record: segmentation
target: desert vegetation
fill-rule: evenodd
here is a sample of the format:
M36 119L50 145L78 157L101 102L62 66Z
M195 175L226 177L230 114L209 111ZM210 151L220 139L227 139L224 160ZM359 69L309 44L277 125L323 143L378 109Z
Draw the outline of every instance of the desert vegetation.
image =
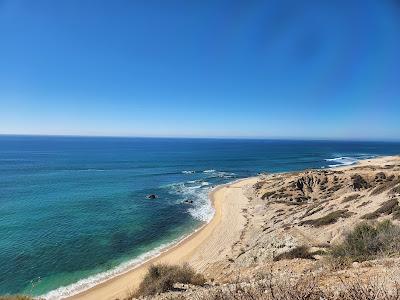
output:
M354 280L345 280L339 277L340 288L336 287L328 287L321 284L318 277L306 275L303 277L295 280L288 278L278 277L272 272L265 274L259 273L256 281L235 282L228 284L214 286L210 288L201 288L190 291L190 294L184 293L171 293L163 295L160 299L167 300L181 300L185 299L202 300L290 300L388 300L400 300L400 286L393 282L390 291L387 287L387 282L383 282L377 279L370 279L366 281Z
M332 247L331 256L338 261L347 260L353 262L355 261L360 262L377 258L382 257L398 256L400 253L400 226L394 224L388 220L375 223L362 223L358 225L350 232L346 236L342 243Z
M178 283L196 285L200 286L204 285L205 281L204 276L200 274L195 272L193 268L186 264L181 266L177 265L157 264L159 265L153 265L149 267L148 271L140 285L137 291L133 294L131 298L141 296L149 296L169 291L174 290L174 285Z
M304 225L309 225L313 226L318 227L335 223L341 218L345 218L349 217L353 214L347 210L339 210L330 213L322 217L315 219L303 221L299 224Z
M400 210L400 207L397 199L393 198L381 204L380 208L371 213L366 214L361 217L363 219L376 219L382 215L388 215L393 214L395 218L399 214Z
M356 200L356 199L360 198L360 195L358 194L351 194L353 195L346 196L342 201L342 203L344 203Z
M277 261L285 259L292 259L296 258L305 259L314 259L314 255L316 255L316 253L311 253L309 247L302 245L304 246L298 246L287 252L282 253L274 257L274 261Z

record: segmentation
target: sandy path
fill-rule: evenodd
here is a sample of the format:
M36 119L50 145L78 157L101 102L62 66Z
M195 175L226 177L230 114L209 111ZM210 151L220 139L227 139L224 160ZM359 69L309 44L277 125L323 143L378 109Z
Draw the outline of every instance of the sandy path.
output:
M242 214L242 209L246 207L248 200L244 195L244 188L256 182L257 177L242 180L216 188L210 195L215 209L215 214L211 222L178 244L172 247L159 256L154 258L142 265L126 273L113 278L86 291L68 298L69 299L86 299L90 300L109 299L123 299L130 290L134 290L139 284L149 265L155 263L165 263L176 264L188 262L198 270L203 270L211 263L223 259L226 255L230 253L232 244L239 239L241 230L244 227L245 219Z

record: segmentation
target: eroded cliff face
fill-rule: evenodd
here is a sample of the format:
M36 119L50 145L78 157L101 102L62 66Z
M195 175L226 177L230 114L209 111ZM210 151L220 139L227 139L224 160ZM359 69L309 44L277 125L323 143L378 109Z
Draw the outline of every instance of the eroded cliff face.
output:
M232 258L238 265L249 266L255 262L266 261L298 245L306 245L315 249L323 249L333 243L340 241L344 234L356 224L365 220L378 220L389 219L396 223L400 221L400 208L398 202L400 198L400 158L396 157L364 161L355 166L336 169L322 170L310 170L301 172L282 174L272 174L261 178L248 192L249 200L249 206L244 213L250 220L244 230L243 239L239 242L242 246L241 256Z

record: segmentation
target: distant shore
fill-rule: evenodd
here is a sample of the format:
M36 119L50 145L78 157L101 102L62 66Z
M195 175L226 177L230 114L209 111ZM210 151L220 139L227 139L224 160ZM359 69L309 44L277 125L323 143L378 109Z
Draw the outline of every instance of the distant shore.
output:
M209 263L215 262L226 254L227 249L224 249L225 242L230 242L240 235L240 231L245 221L241 213L248 199L240 192L242 187L255 183L258 177L250 177L216 187L209 195L215 210L214 216L210 222L204 225L199 229L176 244L167 249L159 255L139 265L131 270L92 287L90 289L69 297L66 299L86 299L90 300L123 298L138 287L149 265L160 263L178 264L187 262L199 270L204 270Z

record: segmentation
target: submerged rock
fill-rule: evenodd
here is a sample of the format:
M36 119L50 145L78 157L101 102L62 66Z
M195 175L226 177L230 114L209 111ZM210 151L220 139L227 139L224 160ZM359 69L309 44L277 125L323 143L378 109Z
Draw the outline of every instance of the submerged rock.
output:
M148 199L155 199L159 197L155 194L150 194L145 197Z

